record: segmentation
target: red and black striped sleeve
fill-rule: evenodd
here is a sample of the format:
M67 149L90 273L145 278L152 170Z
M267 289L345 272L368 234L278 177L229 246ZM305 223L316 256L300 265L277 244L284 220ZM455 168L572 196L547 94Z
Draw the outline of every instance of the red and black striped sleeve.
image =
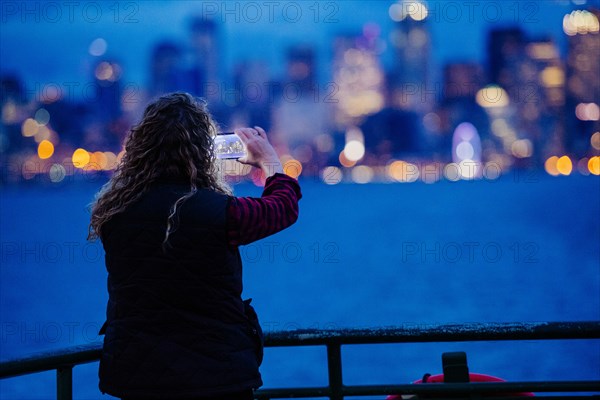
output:
M227 225L228 241L231 246L237 246L250 243L278 232L290 226L297 220L299 211L298 202L302 196L301 190L297 180L287 175L280 173L276 173L266 179L264 190L260 198L248 197L232 197L228 205L227 216L228 221Z

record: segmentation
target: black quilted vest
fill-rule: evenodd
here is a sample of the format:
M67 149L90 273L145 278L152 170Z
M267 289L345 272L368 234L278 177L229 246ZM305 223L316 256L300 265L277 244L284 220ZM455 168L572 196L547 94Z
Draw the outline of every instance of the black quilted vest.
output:
M104 225L102 237L108 273L108 291L107 320L102 330L105 335L99 370L100 391L119 397L167 398L171 399L224 394L262 386L259 368L262 358L262 332L249 301L242 301L242 265L238 248L227 245L226 230L226 207L231 197L202 188L179 208L178 226L169 238L170 249L164 254L161 249L170 206L188 190L183 183L158 182L138 201Z

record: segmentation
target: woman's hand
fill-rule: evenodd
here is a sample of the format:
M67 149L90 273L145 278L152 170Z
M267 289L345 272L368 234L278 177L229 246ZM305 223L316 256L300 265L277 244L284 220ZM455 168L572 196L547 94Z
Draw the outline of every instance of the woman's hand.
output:
M268 177L278 172L283 174L283 167L273 147L269 142L265 131L256 125L255 129L249 128L234 129L234 133L238 135L245 146L247 151L247 155L238 159L240 163L251 165L262 169L267 177Z

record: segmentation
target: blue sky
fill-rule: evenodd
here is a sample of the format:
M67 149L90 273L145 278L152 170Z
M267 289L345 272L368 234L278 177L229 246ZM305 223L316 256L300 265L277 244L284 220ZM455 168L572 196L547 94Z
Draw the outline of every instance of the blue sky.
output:
M105 56L117 59L124 67L123 81L146 85L151 50L157 41L171 39L185 43L187 38L187 22L191 15L215 16L221 21L222 55L221 60L227 76L235 63L245 59L263 61L274 79L282 76L286 46L296 43L311 44L317 49L320 82L330 79L331 41L337 34L359 32L365 23L375 23L380 27L382 39L387 39L393 25L388 10L393 1L370 1L204 1L46 2L3 2L1 6L0 69L2 73L15 72L22 76L28 89L43 83L88 82L96 58L88 53L89 44L98 37L104 38L109 45ZM552 36L565 51L566 36L562 31L562 17L571 10L599 4L600 0L588 1L545 0L529 1L429 1L428 25L432 41L433 69L439 73L444 63L455 61L472 61L485 62L486 35L490 27L519 25L531 36ZM390 65L392 53L390 48L381 55L384 65Z

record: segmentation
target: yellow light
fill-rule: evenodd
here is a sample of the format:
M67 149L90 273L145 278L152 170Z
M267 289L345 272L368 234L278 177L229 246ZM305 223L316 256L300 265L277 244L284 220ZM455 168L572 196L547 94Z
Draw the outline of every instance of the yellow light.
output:
M545 162L544 166L547 173L553 176L558 176L560 173L557 167L557 163L559 159L557 156L550 156Z
M37 149L38 155L40 159L45 159L49 158L53 155L54 151L54 146L50 141L46 140L42 140L39 144Z
M481 107L488 108L494 108L505 107L509 104L509 100L508 93L502 88L496 85L489 85L484 88L479 90L476 95L476 101Z
M565 76L564 72L561 68L554 66L550 66L541 71L541 80L545 87L560 87L564 85Z
M361 166L354 167L351 172L352 178L354 182L363 184L371 181L373 177L374 173L372 168L364 165L359 165Z
M342 179L343 174L340 168L333 166L329 166L325 168L324 168L322 172L322 178L323 182L329 185L332 185L340 183Z
M35 136L38 131L40 126L39 125L35 120L31 118L27 118L23 123L21 127L22 136L27 137Z
M568 156L561 156L557 161L556 167L559 173L563 175L570 175L573 167L572 162Z
M591 145L594 149L599 150L600 150L600 132L596 132L591 136L590 141Z
M286 161L283 166L284 173L289 176L294 178L298 178L300 175L302 171L302 165L298 160L292 159L287 161Z
M600 156L594 156L589 159L588 164L588 168L590 172L591 173L595 175L600 175Z
M73 165L77 168L84 168L90 161L90 154L85 150L81 148L77 148L74 152L72 156L72 161Z

